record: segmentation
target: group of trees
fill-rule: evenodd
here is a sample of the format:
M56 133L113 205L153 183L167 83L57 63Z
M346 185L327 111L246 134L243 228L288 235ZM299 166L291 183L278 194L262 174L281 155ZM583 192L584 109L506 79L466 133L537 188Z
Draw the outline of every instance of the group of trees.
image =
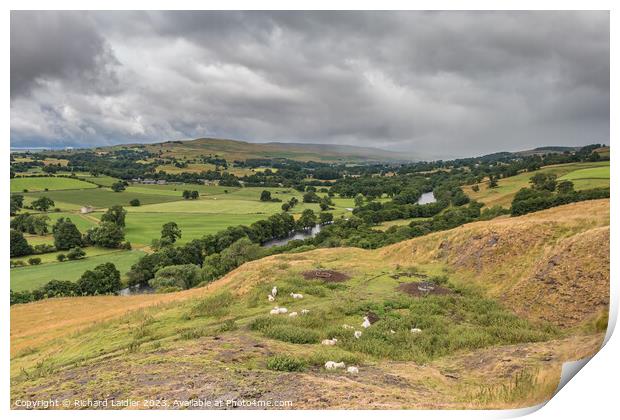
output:
M189 190L184 190L182 193L182 197L187 200L190 199L198 199L199 197L199 192L196 190L191 191Z
M115 294L121 289L121 275L113 263L108 262L97 266L94 269L85 271L77 282L67 281L53 280L38 289L31 291L14 292L12 289L10 295L10 304L24 303L52 297L76 296Z

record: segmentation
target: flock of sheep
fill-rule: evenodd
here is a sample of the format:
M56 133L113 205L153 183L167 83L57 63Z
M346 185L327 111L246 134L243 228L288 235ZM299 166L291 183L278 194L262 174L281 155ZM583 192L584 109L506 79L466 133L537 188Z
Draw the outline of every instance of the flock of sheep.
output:
M344 362L327 361L324 366L326 370L344 369L346 366ZM275 306L270 312L270 315L286 314L289 310L287 308ZM337 337L330 339L325 339L320 344L328 346L334 346L338 341ZM275 285L268 297L269 302L275 301L278 291ZM372 325L368 317L364 315L361 327L368 328ZM359 374L359 369L355 366L350 366L345 370L350 374ZM290 296L294 299L303 299L303 295L298 293L290 293ZM356 339L359 339L362 335L362 331L356 329L353 334ZM420 333L422 330L418 328L411 328L410 332L414 334ZM301 315L306 315L310 311L307 309L301 309ZM355 327L345 324L343 326L344 329L353 329ZM293 317L298 316L298 312L291 312L288 316ZM395 334L395 330L390 330L390 334Z

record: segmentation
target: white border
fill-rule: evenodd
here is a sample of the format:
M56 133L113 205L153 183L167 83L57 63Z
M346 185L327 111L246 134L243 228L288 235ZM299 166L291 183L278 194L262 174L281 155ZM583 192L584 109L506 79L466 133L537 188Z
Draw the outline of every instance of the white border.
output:
M618 73L617 57L618 23L616 2L601 0L578 1L572 0L557 1L513 0L498 1L484 0L459 1L455 0L420 1L384 0L379 2L359 1L329 1L323 0L290 2L279 0L252 1L248 0L210 1L182 0L171 1L155 0L147 2L111 0L106 1L92 0L87 3L74 0L38 1L9 1L2 16L3 40L2 92L5 99L2 116L5 138L1 141L5 151L4 158L8 160L10 131L9 59L10 55L10 10L47 9L70 10L75 9L114 10L150 9L155 10L206 9L223 10L240 9L251 10L259 8L275 10L283 9L294 10L312 9L333 10L363 9L370 10L553 10L611 10L611 75ZM605 347L591 360L575 380L570 381L556 396L541 409L530 415L531 419L584 418L603 419L617 417L619 364L620 345L617 337L611 336ZM3 267L4 287L0 320L3 337L0 347L1 361L1 384L0 413L16 418L38 416L52 418L82 418L86 412L40 412L9 411L9 309L8 288L9 269L6 263ZM378 412L356 411L320 411L320 415L327 418L380 416L387 415L403 418L461 418L502 417L527 414L531 409L515 411L384 411ZM277 412L195 412L183 411L177 415L203 418L211 416L233 417L250 416L258 418L308 418L318 415L313 411ZM611 323L615 323L618 305L618 267L616 260L611 258L612 302ZM162 418L172 415L167 411L144 411L138 412L116 411L112 414L121 418ZM611 139L616 138L617 129L613 122L618 119L617 95L611 94ZM618 229L612 212L611 234L611 255L618 255L616 241ZM5 262L9 257L8 240L4 239L1 245ZM90 412L86 415L96 418L108 418L109 412ZM8 218L0 218L1 232L9 232ZM4 194L8 196L9 178L6 172L1 182L5 185ZM3 214L8 214L8 198L1 199ZM612 211L618 208L618 198L612 193L611 204ZM618 169L612 164L612 179L618 179ZM617 87L612 75L611 92Z

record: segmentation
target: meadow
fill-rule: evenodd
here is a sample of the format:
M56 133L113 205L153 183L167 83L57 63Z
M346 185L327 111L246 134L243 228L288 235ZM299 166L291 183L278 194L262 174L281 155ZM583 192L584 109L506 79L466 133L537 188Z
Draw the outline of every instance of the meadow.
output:
M529 179L537 173L554 174L560 179L567 179L574 182L576 190L593 188L598 187L609 187L609 161L602 162L582 162L548 166L532 172L526 172L510 177L498 180L498 187L489 189L487 181L477 184L479 188L478 192L472 190L472 186L464 186L463 189L466 194L477 201L484 203L486 207L491 207L495 205L499 205L506 208L510 207L513 197L519 189L529 187Z
M10 288L15 291L32 290L41 286L52 280L77 281L86 270L92 269L98 265L108 262L113 262L123 278L125 274L136 261L146 253L140 250L132 250L128 251L114 250L110 252L102 252L99 250L86 248L87 254L92 251L92 256L79 260L60 262L47 262L39 265L31 266L19 267L11 269L10 284Z
M10 182L10 189L11 193L21 193L25 190L32 191L45 191L46 188L50 191L64 190L91 189L97 188L97 185L79 180L79 179L60 177L20 177L16 178L12 178Z

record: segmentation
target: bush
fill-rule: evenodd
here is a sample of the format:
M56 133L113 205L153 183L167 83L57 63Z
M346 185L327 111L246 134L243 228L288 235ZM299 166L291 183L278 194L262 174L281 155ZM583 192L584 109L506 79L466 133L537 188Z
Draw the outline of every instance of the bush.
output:
M306 367L306 363L302 360L286 355L277 355L267 359L267 368L270 370L276 371L295 372L304 371Z
M58 254L56 258L59 262L62 262L66 260L67 258L65 254L61 253L62 254Z
M132 206L136 207L141 205L140 201L137 199L133 199L128 203Z
M35 254L42 254L46 253L55 252L56 248L52 245L48 244L38 244L33 247L33 250Z
M290 325L274 325L264 330L263 333L268 337L282 341L298 344L312 344L320 342L320 334L311 329Z
M165 287L177 287L183 289L188 289L197 285L201 280L199 267L193 264L183 264L181 265L171 265L160 269L156 272L155 277L149 281L149 285L154 288L157 289Z
M38 257L28 258L28 263L31 265L39 265L41 262L41 258Z
M66 256L67 260L75 260L84 258L86 256L86 252L80 247L75 247L71 249L70 249Z

